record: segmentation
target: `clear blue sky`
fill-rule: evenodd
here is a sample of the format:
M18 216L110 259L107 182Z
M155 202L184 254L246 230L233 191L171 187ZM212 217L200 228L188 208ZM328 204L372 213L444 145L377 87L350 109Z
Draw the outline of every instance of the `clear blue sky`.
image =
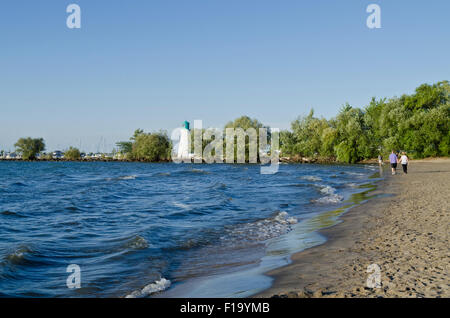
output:
M385 97L410 93L421 83L431 83L450 78L450 18L450 0L419 1L405 0L366 1L362 0L280 0L130 0L59 0L49 1L2 0L0 5L0 149L13 150L14 141L23 136L42 137L47 141L47 150L64 149L71 145L81 146L84 151L110 150L116 141L127 140L137 127L149 131L164 129L170 131L186 120L202 119L205 126L222 127L227 121L246 114L274 127L288 128L294 118L314 108L317 114L331 119L345 102L358 107L366 106L372 96ZM82 9L82 27L79 31L66 28L66 6L76 2ZM381 5L382 28L370 30L366 25L366 7L372 3Z

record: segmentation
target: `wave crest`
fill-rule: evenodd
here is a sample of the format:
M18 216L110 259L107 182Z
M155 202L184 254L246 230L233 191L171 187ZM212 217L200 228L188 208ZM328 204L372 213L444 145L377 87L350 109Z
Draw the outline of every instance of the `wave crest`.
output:
M262 242L289 232L292 230L292 225L298 222L295 217L290 217L287 212L278 212L274 217L250 223L240 224L227 229L226 230L226 235L221 237L222 242L232 242L232 244L242 245L245 242L249 243Z
M125 297L126 298L140 298L147 297L151 295L165 290L169 288L171 284L170 280L164 279L166 278L161 278L161 279L145 286L143 289L135 291Z
M336 189L330 186L326 185L320 189L321 194L325 194L327 195L318 199L314 200L314 202L322 204L333 204L341 202L344 198L342 195L336 194Z
M145 249L149 247L149 244L147 240L141 236L137 235L131 240L127 243L127 248L135 249L139 250L141 249Z
M310 181L319 181L323 180L319 177L315 176L304 176L300 178L302 179Z
M12 252L6 255L4 259L8 262L12 264L19 264L23 262L26 259L27 255L32 253L33 251L27 246L20 246Z
M113 178L108 178L105 180L109 181L113 181L126 180L133 180L137 178L137 176L135 175L124 175L126 176L121 176Z

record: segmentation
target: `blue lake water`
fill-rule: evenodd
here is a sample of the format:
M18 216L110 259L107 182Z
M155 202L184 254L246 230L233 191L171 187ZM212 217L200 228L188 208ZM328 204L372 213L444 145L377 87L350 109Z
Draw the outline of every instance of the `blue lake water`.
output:
M0 296L7 297L205 297L237 297L248 296L270 286L270 279L262 274L267 270L287 263L292 253L325 241L316 231L337 222L339 208L347 206L352 195L367 189L364 185L376 179L370 178L379 168L367 165L281 165L278 174L262 175L258 165L113 163L99 162L0 162ZM65 283L69 275L66 270L70 264L77 264L81 270L81 289L69 289Z

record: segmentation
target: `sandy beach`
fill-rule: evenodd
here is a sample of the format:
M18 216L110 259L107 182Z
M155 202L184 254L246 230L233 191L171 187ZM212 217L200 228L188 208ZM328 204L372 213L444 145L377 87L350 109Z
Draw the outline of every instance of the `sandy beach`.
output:
M329 240L324 244L308 249L292 256L292 263L268 273L274 280L273 286L255 297L404 297L450 297L450 249L449 238L450 222L448 201L450 197L450 159L431 159L411 162L407 176L399 168L396 176L391 176L389 166L385 165L384 174L386 178L377 184L376 197L350 210L341 218L343 222L321 232ZM367 280L370 274L366 271L371 264L379 265L381 277L381 288L367 288Z

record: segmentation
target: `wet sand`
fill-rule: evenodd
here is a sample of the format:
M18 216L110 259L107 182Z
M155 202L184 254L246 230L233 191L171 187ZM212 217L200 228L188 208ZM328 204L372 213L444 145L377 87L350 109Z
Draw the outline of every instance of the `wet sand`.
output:
M436 159L411 162L406 176L399 168L396 176L391 176L389 166L385 165L384 174L386 178L379 182L376 192L377 197L350 210L341 218L344 222L320 232L329 240L324 244L308 249L292 256L292 263L268 273L274 280L273 286L255 297L426 297L450 297L450 245L449 241L450 223L450 159ZM381 288L367 288L367 280L370 274L366 270L370 264L376 264L380 267Z

